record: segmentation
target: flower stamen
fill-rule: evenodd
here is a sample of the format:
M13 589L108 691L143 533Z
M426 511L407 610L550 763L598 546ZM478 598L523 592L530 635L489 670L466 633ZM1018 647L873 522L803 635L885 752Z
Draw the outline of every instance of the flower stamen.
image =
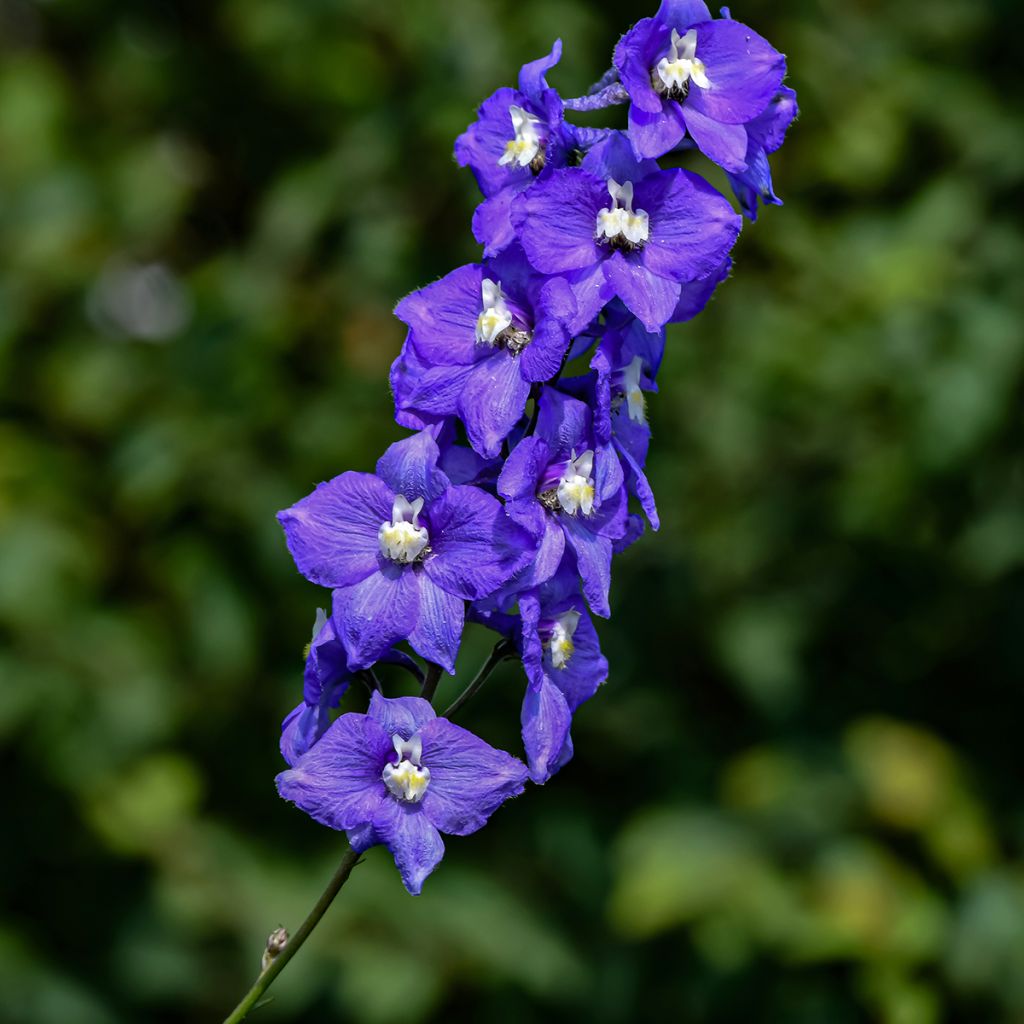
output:
M574 450L557 485L556 494L558 504L562 511L570 515L576 515L579 511L585 516L592 515L595 492L595 484L592 477L594 454L593 450L588 449L577 458Z
M669 54L661 59L652 73L652 84L655 90L667 98L681 102L688 94L691 81L700 88L707 89L712 85L707 77L705 63L696 57L697 34L695 29L691 29L683 36L673 29Z
M612 203L611 207L602 208L598 213L596 225L596 236L599 241L626 252L631 252L641 249L649 239L650 233L649 217L645 210L633 210L634 187L632 182L619 183L610 178L608 188Z
M581 616L579 611L573 609L563 613L553 622L549 639L545 643L553 667L560 670L564 669L574 654L575 646L573 639Z
M394 734L393 741L397 757L397 762L385 764L381 778L391 794L404 802L415 803L422 801L430 782L430 770L420 764L422 753L422 739L417 735L406 741L400 735Z
M500 283L484 277L481 285L482 299L482 312L478 315L475 332L477 344L483 344L493 348L504 346L514 355L518 355L529 343L532 337L529 332L516 327L513 321L513 315L506 302Z
M511 105L509 110L514 130L514 138L506 143L504 151L498 162L500 166L514 166L522 168L529 167L534 174L538 174L544 167L544 142L540 130L543 125L541 119L529 113L517 105Z
M410 564L420 559L428 552L429 536L426 527L419 525L418 516L422 510L424 502L422 496L410 503L403 495L397 495L394 500L391 521L381 524L378 533L378 539L381 552L384 556L399 564Z

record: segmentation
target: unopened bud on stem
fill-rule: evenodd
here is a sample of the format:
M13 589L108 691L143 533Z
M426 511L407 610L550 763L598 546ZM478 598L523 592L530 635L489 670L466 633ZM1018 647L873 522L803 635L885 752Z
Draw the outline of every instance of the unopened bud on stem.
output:
M268 937L265 950L262 957L261 966L261 971L266 971L276 958L284 949L289 939L289 932L282 926L278 926Z

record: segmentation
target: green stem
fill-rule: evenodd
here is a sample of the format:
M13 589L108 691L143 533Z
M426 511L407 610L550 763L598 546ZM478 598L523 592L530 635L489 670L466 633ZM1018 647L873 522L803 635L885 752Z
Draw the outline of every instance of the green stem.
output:
M460 695L443 713L441 717L450 719L459 709L479 691L498 664L512 656L514 649L508 640L503 639L498 641L488 658L475 677Z
M310 935L350 875L360 856L350 848L343 857L334 875L295 935L288 939L280 953L272 959L231 1014L224 1020L223 1024L239 1024L259 1002L265 992ZM496 645L474 679L444 713L443 717L449 718L465 704L483 685L496 666L515 652L510 641L502 639ZM422 693L424 699L433 700L443 670L438 664L428 662ZM371 673L367 673L370 677L367 682L375 681Z
M426 676L421 693L422 698L428 701L432 701L437 689L440 679L442 671L442 667L432 662L428 662Z
M262 970L256 981L231 1014L225 1019L224 1024L237 1024L244 1019L259 1001L264 993L313 931L347 879L359 859L359 854L350 848L344 855L331 880L298 930L286 943L283 950Z

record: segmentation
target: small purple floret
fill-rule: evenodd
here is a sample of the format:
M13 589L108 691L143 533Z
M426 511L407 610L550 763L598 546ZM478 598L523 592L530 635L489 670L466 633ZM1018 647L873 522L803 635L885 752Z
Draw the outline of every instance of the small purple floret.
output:
M405 887L412 895L420 894L424 880L440 862L445 848L440 834L467 835L481 828L502 802L522 792L528 773L522 762L436 714L428 701L413 697L387 699L374 692L367 714L346 713L336 720L317 743L276 779L280 795L323 824L347 832L353 847L360 852L376 844L385 844L394 857Z

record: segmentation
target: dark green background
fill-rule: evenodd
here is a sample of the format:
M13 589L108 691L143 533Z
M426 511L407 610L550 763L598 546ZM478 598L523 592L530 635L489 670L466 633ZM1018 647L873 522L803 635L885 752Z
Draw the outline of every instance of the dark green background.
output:
M373 851L255 1020L307 1022L529 1021L542 1020L926 1024L1024 1022L1024 519L1021 181L1024 177L1019 6L963 0L747 0L733 10L787 53L803 113L773 166L786 203L743 231L733 276L699 320L671 331L649 467L664 523L615 563L612 619L600 627L612 678L576 721L577 759L551 783L504 807L478 836L456 841L420 899L407 897L384 851ZM267 932L299 921L338 860L340 840L275 797L278 722L299 696L302 648L322 594L295 574L272 514L344 468L366 469L396 437L385 376L403 336L389 309L403 293L476 256L469 228L475 186L451 161L451 145L480 100L561 35L567 56L552 80L571 96L601 74L618 33L655 7L562 0L237 0L183 3L0 2L0 716L3 776L0 1020L14 1024L218 1021L252 979ZM462 719L493 742L516 749L521 675L510 665ZM490 644L485 632L468 633L460 668L469 673Z

